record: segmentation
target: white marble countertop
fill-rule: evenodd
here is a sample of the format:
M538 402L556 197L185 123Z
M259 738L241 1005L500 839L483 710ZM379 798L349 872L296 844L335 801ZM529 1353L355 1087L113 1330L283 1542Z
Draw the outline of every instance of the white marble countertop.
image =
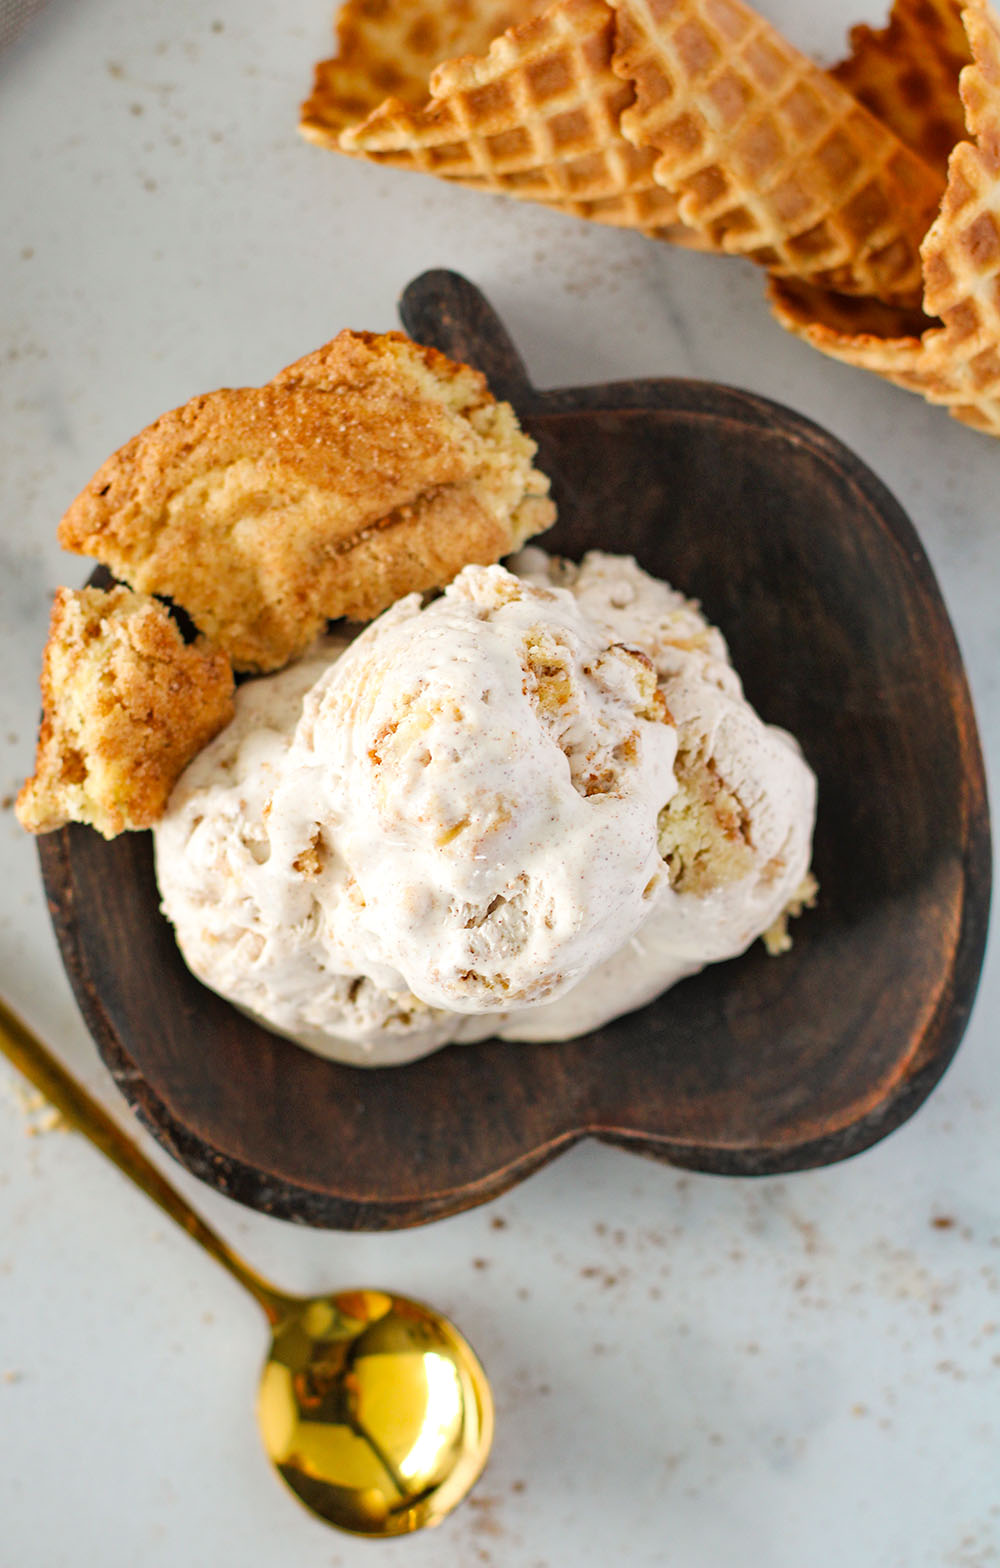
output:
M266 1334L257 1308L78 1138L51 1132L30 1139L11 1073L0 1067L0 1234L0 1567L198 1568L219 1564L346 1568L385 1556L414 1568L582 1568L613 1563L670 1568L982 1568L1000 1561L1000 1096L997 1078L998 979L995 943L969 1033L946 1079L915 1118L881 1145L839 1168L758 1182L689 1176L598 1145L583 1145L492 1205L422 1230L373 1236L308 1233L225 1202L171 1166L176 1181L239 1248L290 1290L379 1282L431 1300L453 1315L487 1362L500 1419L493 1458L477 1493L440 1530L382 1547L336 1535L302 1512L272 1477L256 1436L252 1401ZM1000 749L1000 447L902 392L821 359L771 325L755 270L325 154L296 137L296 106L330 40L330 0L173 0L53 0L0 62L0 669L0 987L91 1087L124 1116L75 1009L49 928L32 845L8 806L33 757L39 663L52 587L81 581L81 562L60 556L54 533L60 512L110 451L161 411L218 384L256 383L346 325L387 329L404 283L428 266L453 266L482 286L508 323L539 386L669 373L717 379L773 395L830 428L872 465L911 512L957 624L993 774ZM770 0L766 9L805 46L832 59L860 0Z

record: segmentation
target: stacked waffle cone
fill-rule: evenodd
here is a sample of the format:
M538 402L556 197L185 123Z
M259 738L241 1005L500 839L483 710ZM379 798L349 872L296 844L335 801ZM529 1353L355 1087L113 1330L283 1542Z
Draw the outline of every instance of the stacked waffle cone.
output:
M1000 24L984 0L975 0L961 12L970 60L961 70L957 89L971 138L955 145L947 164L947 182L940 211L920 246L924 283L921 317L873 305L855 314L849 302L783 281L771 284L772 303L780 322L816 347L846 363L869 369L937 404L944 404L961 421L1000 437Z
M305 137L345 153L531 201L696 248L748 257L769 272L771 301L779 322L817 348L942 403L963 421L1000 436L1000 23L985 0L897 0L885 29L854 28L849 58L831 71L821 70L740 0L437 0L347 0L337 20L338 55L320 64L300 122Z

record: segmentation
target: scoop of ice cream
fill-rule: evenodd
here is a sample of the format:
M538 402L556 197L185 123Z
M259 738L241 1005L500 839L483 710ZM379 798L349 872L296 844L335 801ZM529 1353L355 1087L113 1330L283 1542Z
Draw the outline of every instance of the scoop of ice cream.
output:
M525 550L511 571L470 567L436 601L403 600L349 644L322 644L310 660L238 691L236 720L184 774L156 836L160 892L188 964L203 980L278 1031L340 1059L383 1064L411 1059L451 1041L482 1038L555 1039L585 1032L645 1002L706 962L741 953L790 904L808 871L816 785L792 738L762 722L744 699L723 639L692 602L624 558L592 553L579 567Z
M417 595L406 598L364 632L309 695L281 783L272 797L268 831L295 834L299 822L321 823L347 873L348 897L326 906L330 941L342 964L366 974L391 968L424 1003L461 1012L501 1011L565 991L642 923L663 874L655 827L656 812L672 791L676 739L648 657L596 630L567 591L529 587L500 567L465 569L442 597L423 608Z
M493 1014L557 996L612 953L644 921L665 873L658 847L657 813L672 791L676 736L647 655L595 628L566 590L528 586L501 568L469 568L431 605L412 595L381 617L315 680L323 656L240 689L237 720L183 778L157 835L157 867L163 901L190 967L216 989L314 1046L325 1020L351 1039L418 1033L421 1049L432 1049L456 1031L455 1013ZM294 734L281 717L299 709Z

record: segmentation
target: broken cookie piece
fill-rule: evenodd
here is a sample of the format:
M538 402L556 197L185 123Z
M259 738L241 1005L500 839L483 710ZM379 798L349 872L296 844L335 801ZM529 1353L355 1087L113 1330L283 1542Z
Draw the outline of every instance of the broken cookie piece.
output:
M304 650L329 619L370 620L406 593L445 586L465 564L492 564L555 520L546 477L531 465L536 446L521 430L511 407L492 398L483 375L395 332L379 335L346 331L260 388L225 389L196 398L152 424L107 461L64 516L58 535L65 549L97 558L135 589L172 597L243 671L275 671Z
M43 715L33 777L24 784L16 803L17 818L29 832L46 833L71 821L89 823L108 839L128 829L146 829L161 817L174 782L193 757L232 718L234 681L226 654L202 640L187 646L164 604L120 586L110 591L59 589L55 595L42 672Z

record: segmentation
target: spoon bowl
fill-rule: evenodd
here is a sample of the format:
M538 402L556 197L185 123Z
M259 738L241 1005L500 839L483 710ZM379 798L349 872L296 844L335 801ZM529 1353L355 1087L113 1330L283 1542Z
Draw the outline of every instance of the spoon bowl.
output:
M276 1323L259 1390L258 1417L267 1454L290 1489L313 1512L339 1528L359 1535L380 1537L402 1535L439 1522L463 1498L481 1473L493 1436L493 1404L484 1372L467 1343L439 1313L411 1299L365 1288L298 1301Z

